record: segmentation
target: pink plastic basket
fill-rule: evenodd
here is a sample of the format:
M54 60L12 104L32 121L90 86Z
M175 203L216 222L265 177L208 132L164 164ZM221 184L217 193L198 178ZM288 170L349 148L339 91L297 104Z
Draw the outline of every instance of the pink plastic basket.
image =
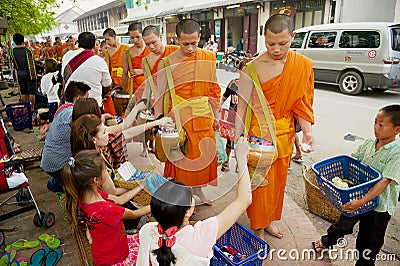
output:
M221 110L221 114L219 132L221 137L229 140L233 140L234 139L235 131L235 123L236 111L224 108Z

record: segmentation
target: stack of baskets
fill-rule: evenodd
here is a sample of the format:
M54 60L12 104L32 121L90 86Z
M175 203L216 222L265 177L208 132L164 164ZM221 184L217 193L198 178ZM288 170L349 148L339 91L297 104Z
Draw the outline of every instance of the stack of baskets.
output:
M327 220L332 222L336 222L339 220L340 214L339 210L335 208L335 206L328 201L322 193L318 186L316 179L316 175L315 174L310 167L303 165L302 173L305 184L306 200L308 207L310 212L315 214Z

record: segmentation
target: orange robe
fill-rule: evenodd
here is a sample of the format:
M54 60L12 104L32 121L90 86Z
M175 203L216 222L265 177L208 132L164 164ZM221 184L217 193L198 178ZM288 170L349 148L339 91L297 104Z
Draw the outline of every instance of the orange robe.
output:
M299 116L313 124L314 120L312 105L314 94L314 77L311 60L297 53L290 51L282 73L261 84L264 95L273 113L275 119L275 123L277 139L278 159L272 164L266 176L269 182L267 186L258 187L253 192L252 204L248 207L247 212L251 225L251 229L267 228L273 220L277 220L281 219L283 201L288 169L291 156L295 131L293 121L293 116ZM266 125L265 121L257 120L253 114L250 126L249 136L253 135L268 138L268 132L264 130ZM259 113L262 111L260 105L253 105L253 113ZM254 88L251 96L252 102L256 102L258 98Z
M192 115L193 110L190 105L180 109L180 115L183 127L186 132L189 145L189 152L182 160L172 163L167 160L164 170L164 176L173 178L189 186L203 186L209 183L213 185L217 185L217 166L216 149L213 125L212 110L207 116L196 116ZM197 49L195 54L177 65L173 71L173 77L175 89L177 97L181 97L186 100L195 99L199 97L206 96L210 102L218 105L221 91L216 78L216 70L215 53L201 49ZM171 101L170 99L169 110L171 113Z
M122 87L122 72L123 74L122 66L123 62L122 60L124 51L130 47L129 45L125 44L121 44L118 50L116 50L110 57L108 52L106 52L106 61L107 61L114 87ZM116 115L114 104L110 95L103 103L104 111L106 113L108 113L112 115Z
M160 62L162 58L166 57L170 54L174 52L180 48L179 46L173 45L166 45L165 48L164 52L157 58L152 67L150 70L150 71L152 75L150 78L152 78L155 85L157 84L157 75L159 62ZM148 95L145 96L148 97ZM143 98L143 95L142 96Z
M123 54L125 50L129 48L130 46L126 44L121 44L118 50L116 50L110 57L108 51L105 57L109 57L109 62L108 62L112 80L113 80L114 87L122 87L123 84L122 77Z
M158 65L162 58L163 58L174 52L180 48L179 46L173 45L166 45L163 54L160 55L154 63L153 68L152 66L151 71L152 75L155 75L157 73L158 69ZM153 77L155 81L156 81L156 77Z
M56 51L57 58L56 59L57 61L61 61L62 59L62 54L63 50L67 48L67 44L66 43L62 43L62 45L59 45L57 50Z
M141 86L143 84L144 80L144 74L140 74L142 75L137 75L133 77L133 91L135 94L135 98L137 99L141 99L144 90L144 86L145 85ZM149 54L151 52L146 48L145 48L140 55L131 58L132 68L133 69L142 69L142 62L143 58ZM126 88L127 91L131 90L130 89L130 79L132 78L128 78L128 82Z

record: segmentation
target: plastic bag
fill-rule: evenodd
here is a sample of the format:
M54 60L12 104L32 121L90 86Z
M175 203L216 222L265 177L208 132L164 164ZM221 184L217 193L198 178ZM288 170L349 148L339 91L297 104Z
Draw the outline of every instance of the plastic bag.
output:
M218 131L215 131L214 133L216 141L217 159L218 166L222 164L227 160L227 156L225 146L223 141Z
M168 181L167 179L153 172L149 172L145 180L146 186L150 191L152 195L153 195L158 188L166 182Z

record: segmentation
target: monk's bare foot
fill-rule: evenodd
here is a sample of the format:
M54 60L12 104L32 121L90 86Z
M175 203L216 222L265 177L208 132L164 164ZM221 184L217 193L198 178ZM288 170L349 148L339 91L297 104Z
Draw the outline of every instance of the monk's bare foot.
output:
M271 225L265 229L266 232L272 236L280 239L281 237L282 239L283 235L281 231L277 226Z
M211 206L212 204L211 200L210 200L205 196L204 192L203 192L201 187L193 187L192 190L194 195L195 195L199 198L201 202L197 205L202 205L204 204L208 206Z
M254 233L257 237L264 241L265 241L264 236L264 228L262 228L255 230Z

